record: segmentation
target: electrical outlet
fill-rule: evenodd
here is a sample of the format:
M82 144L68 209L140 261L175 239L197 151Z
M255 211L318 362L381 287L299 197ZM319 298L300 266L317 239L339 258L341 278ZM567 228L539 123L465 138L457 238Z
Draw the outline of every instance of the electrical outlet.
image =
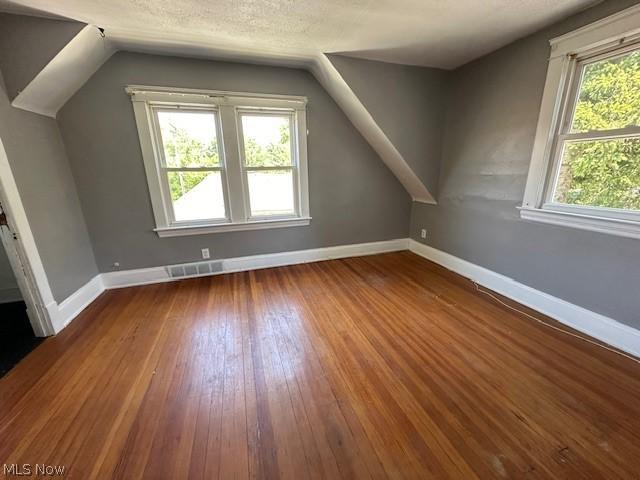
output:
M112 265L112 269L115 270L119 270L120 268L120 263L118 262L114 262Z
M208 248L203 248L202 250L201 248L202 258L205 259L209 259L210 257L210 252Z
M422 239L426 239L427 235L427 231L426 229L422 229L420 234Z

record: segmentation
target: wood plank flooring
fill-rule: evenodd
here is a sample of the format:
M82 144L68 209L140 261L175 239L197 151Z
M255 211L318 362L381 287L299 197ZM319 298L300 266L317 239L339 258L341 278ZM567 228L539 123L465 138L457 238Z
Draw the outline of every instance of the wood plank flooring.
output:
M307 478L620 479L640 478L640 364L545 327L473 291L468 282L409 252L395 253L225 275L106 292L61 334L47 340L0 381L0 464L64 465L66 478L303 479Z

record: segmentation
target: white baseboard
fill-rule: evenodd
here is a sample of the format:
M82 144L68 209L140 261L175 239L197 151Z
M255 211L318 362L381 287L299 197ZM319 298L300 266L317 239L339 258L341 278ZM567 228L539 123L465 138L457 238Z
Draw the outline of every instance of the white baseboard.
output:
M124 287L137 286L176 280L169 277L165 266L154 267L110 272L101 274L105 289L124 288Z
M55 332L58 333L65 327L100 295L105 289L102 279L102 275L98 274L87 283L59 304L57 306L57 312L51 316Z
M640 331L607 317L558 298L520 283L512 279L414 240L409 240L409 249L413 252L450 270L474 281L479 284L531 308L572 328L635 356L640 357Z
M17 302L23 300L23 298L19 288L15 287L16 288L4 288L0 289L0 304L7 303Z
M213 274L220 274L312 262L333 259L369 255L408 249L408 238L393 240L296 251L222 259L222 270ZM67 325L105 290L110 289L180 280L191 277L172 278L168 276L167 266L156 267L103 273L98 275L58 305L54 302L47 306L57 334Z
M334 259L369 255L408 249L408 238L386 241L347 245L295 251L222 259L222 270L212 275L306 263ZM168 275L166 266L102 273L102 279L106 289L118 288L179 280L190 277L172 278Z

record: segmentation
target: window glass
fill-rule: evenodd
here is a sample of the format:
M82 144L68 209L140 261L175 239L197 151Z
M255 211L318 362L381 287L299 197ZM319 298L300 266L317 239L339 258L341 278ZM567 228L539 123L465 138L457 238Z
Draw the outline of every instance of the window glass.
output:
M165 164L163 168L166 173L175 222L184 222L226 218L220 156L218 150L216 123L217 119L215 111L179 109L157 111L158 124L160 128Z
M267 170L251 171L247 172L250 201L251 211L251 216L291 215L295 212L292 170Z
M555 203L633 210L640 210L640 130L633 131L640 123L640 51L636 50L620 54L613 54L608 58L585 64L582 68L582 76L575 104L570 131L560 137L558 144L560 151L560 163L552 199ZM618 131L628 126L627 132Z
M251 167L263 167L288 166L292 165L290 138L290 116L242 114L241 118L244 143L244 151L245 165Z
M226 217L221 172L217 171L167 171L175 221L191 221L209 219L222 219Z
M293 167L291 145L291 116L287 115L251 113L241 113L242 132L244 153L244 163L243 167L245 171L251 217L278 216L295 215L296 211L294 197Z
M557 184L553 201L558 203L635 210L640 210L640 138L619 138L565 143Z
M171 168L192 167L207 167L220 166L220 159L216 134L216 116L214 112L208 111L182 111L177 110L162 110L157 113L160 126L166 166Z
M571 130L573 132L586 132L596 130L608 130L640 125L640 51L636 50L626 54L584 65Z

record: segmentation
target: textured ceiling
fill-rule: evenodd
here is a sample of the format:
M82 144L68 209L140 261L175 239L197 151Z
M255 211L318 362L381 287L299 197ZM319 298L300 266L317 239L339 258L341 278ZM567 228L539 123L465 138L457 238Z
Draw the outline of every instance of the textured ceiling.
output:
M128 46L148 46L155 50L165 47L171 51L190 54L243 52L255 57L304 59L313 57L319 53L340 52L350 55L390 62L453 68L498 48L514 40L596 2L590 0L283 0L16 0L12 8L10 0L0 0L0 9L27 7L104 27L114 40Z

